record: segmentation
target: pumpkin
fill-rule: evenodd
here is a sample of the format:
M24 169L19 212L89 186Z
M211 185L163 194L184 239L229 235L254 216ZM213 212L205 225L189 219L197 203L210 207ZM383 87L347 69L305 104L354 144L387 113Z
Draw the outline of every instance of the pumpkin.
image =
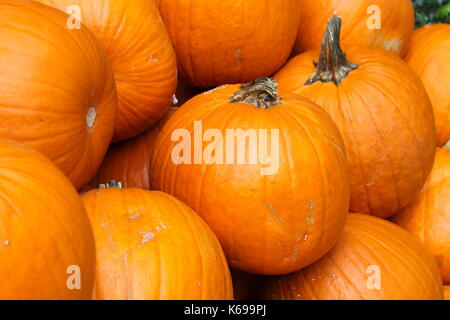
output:
M252 300L256 299L257 295L257 291L261 276L254 274L247 273L236 269L230 269L233 283L233 287L234 297L235 300Z
M154 0L95 0L38 0L38 1L58 8L76 16L77 11L73 8L78 8L83 23L92 30L106 51L115 75L119 105L118 116L115 127L114 141L124 140L138 135L162 118L169 106L176 87L177 75L175 54L168 35Z
M198 95L183 105L166 123L155 144L151 172L151 185L153 189L167 192L189 205L204 219L217 235L231 266L242 271L260 274L285 274L299 269L318 259L335 244L343 228L347 214L349 198L344 145L338 130L326 112L313 103L300 97L278 94L277 83L271 78L261 78L244 85L226 85Z
M128 140L115 143L111 145L94 179L84 191L92 190L96 185L106 183L112 180L121 181L125 187L132 188L150 189L150 167L155 143L157 138L160 133L162 128L169 118L176 112L177 108L170 108L162 120L161 120L153 127L137 137Z
M133 188L125 189L117 189L118 184L106 184L104 189L94 190L84 194L82 198L93 226L97 249L97 261L95 291L95 298L99 300L153 300L160 299L165 300L232 299L233 295L230 273L220 245L213 233L194 211L176 199L164 193Z
M0 82L0 136L23 142L41 152L53 161L70 179L76 187L81 187L92 179L106 152L113 134L117 103L113 74L103 51L92 33L83 26L78 30L70 30L66 28L67 17L64 13L32 1L14 0L1 0L0 6Z
M264 280L262 293L266 299L283 300L443 300L443 287L436 264L431 256L418 240L409 233L392 223L375 217L362 214L350 214L343 235L334 248L318 261L302 270L285 276L268 278Z
M0 138L0 277L0 300L91 299L94 281L95 263L95 243L87 214L78 194L70 182L64 175L50 160L24 144ZM2 0L0 10L6 9Z
M450 300L450 286L444 286L444 300Z
M181 79L189 84L201 87L212 87L223 84L248 82L258 77L272 75L285 63L289 56L294 44L299 22L299 13L298 0L252 0L232 2L225 2L221 0L196 0L192 1L180 0L156 0L174 46L178 62Z
M415 18L412 0L298 0L301 9L299 30L295 47L295 51L298 53L321 48L321 35L327 20L335 13L341 17L343 21L342 30L342 42L344 46L358 44L386 50L403 57L405 55L407 45L413 31Z
M448 149L438 149L433 169L419 195L403 210L393 217L393 221L409 231L419 237L422 242L435 258L440 269L444 283L450 284L450 143Z
M437 135L437 142L438 146L443 146L446 142L450 140L450 108L450 97L448 93L450 89L450 24L436 24L423 27L414 31L405 60L421 79L427 91L432 103L436 117Z
M339 36L341 19L335 15L329 22L320 53L316 51L310 51L293 58L276 76L280 89L310 99L325 109L337 124L343 136L348 154L351 197L350 212L359 212L384 218L391 216L407 205L419 192L432 168L435 152L435 128L432 107L423 85L420 80L401 59L383 50L357 46L349 47L346 55L340 47Z

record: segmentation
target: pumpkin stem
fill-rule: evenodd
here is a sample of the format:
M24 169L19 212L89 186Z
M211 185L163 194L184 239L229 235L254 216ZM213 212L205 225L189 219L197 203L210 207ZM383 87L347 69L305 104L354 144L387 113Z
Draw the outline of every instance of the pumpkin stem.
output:
M121 189L124 188L122 182L118 182L114 180L111 181L105 184L99 184L95 187L98 189L115 188Z
M265 109L276 106L280 103L282 99L278 96L278 83L272 78L262 77L243 85L241 85L240 90L235 93L229 100L233 103L238 102L252 105L258 108L262 107Z
M450 141L448 141L446 145L443 146L444 149L450 150Z
M338 87L341 83L343 78L347 77L351 71L352 71L360 67L359 66L348 61L345 54L340 45L340 35L342 19L334 13L333 19L328 20L328 26L323 38L319 61L314 63L317 68L313 75L304 85L310 85L319 81L326 83L327 82L334 82Z

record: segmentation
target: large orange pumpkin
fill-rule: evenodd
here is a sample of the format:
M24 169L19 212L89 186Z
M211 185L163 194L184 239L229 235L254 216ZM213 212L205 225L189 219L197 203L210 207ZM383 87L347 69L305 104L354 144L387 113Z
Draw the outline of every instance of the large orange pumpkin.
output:
M319 49L321 45L321 32L323 32L327 20L335 13L342 17L343 21L342 38L343 45L352 44L365 45L387 50L401 56L405 54L407 45L413 31L414 25L414 12L412 0L298 0L301 7L301 16L297 40L295 48L297 53L308 51L314 49Z
M339 43L340 18L335 16L330 20L324 39L321 51L310 51L294 58L275 76L282 90L301 95L317 103L327 111L338 125L344 138L348 154L349 169L351 189L351 211L370 214L384 218L392 215L407 205L421 189L432 167L435 153L435 129L433 113L430 101L421 81L400 58L382 50L363 47L350 47L347 52L348 60Z
M91 179L103 158L113 134L114 122L116 114L116 94L113 75L104 53L94 36L83 26L78 30L70 30L66 27L67 17L64 13L32 1L14 0L1 0L0 8L0 136L24 142L41 152L55 162L77 187L81 187Z
M244 1L202 0L156 0L172 41L176 52L181 78L191 84L202 87L213 87L220 84L239 83L247 82L261 76L270 76L280 68L286 61L294 45L299 19L298 0L248 0Z
M443 300L443 288L438 269L432 257L418 240L414 238L411 234L392 223L375 217L361 214L350 214L343 235L339 240L337 244L328 254L312 265L302 270L286 276L269 278L265 280L262 291L265 298L279 300L383 300Z
M450 150L444 149L438 149L433 169L425 185L418 196L407 207L394 217L394 221L398 224L419 237L422 242L435 258L440 269L444 283L450 284Z
M93 31L106 51L115 75L119 104L118 118L116 123L114 141L122 140L136 136L147 129L161 118L167 110L176 88L176 65L175 54L166 30L154 0L38 0L38 1L58 8L76 16L78 6L82 22Z
M137 299L153 300L182 299L192 300L203 299L233 299L233 292L229 269L218 241L207 225L188 207L171 196L160 192L131 189L107 188L88 192L82 197L92 223L97 247L97 260L95 294L96 299L116 300Z
M106 183L112 180L121 181L125 187L132 188L150 189L150 168L155 142L167 120L174 114L177 108L170 108L164 117L153 127L144 133L134 138L128 140L115 143L111 145L95 177L87 189L92 188L96 185Z
M173 195L190 206L201 215L217 235L232 266L243 271L261 274L282 274L294 271L318 259L334 245L340 235L346 219L349 198L343 141L335 125L325 111L313 103L302 98L278 94L276 81L268 78L262 78L245 85L227 85L199 95L182 106L165 125L156 142L151 172L153 188Z
M25 145L0 138L0 299L91 299L94 281L95 263L95 245L92 230L83 203L71 183L55 165L44 156ZM0 3L0 12L4 9Z
M450 72L450 24L435 24L418 29L414 32L409 46L407 55L405 59L409 65L421 79L424 84L432 103L436 117L437 133L437 140L438 146L443 146L446 142L450 140Z

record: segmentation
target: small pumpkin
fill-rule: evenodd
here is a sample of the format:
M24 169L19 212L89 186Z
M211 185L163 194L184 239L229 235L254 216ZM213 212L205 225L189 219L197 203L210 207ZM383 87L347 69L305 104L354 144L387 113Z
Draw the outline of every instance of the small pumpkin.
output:
M450 140L450 94L450 56L450 24L434 24L415 30L409 45L407 55L405 59L408 64L421 79L431 100L434 110L436 118L437 134L437 145L440 147Z
M95 185L107 183L112 180L121 181L125 187L132 188L138 188L150 190L150 167L154 149L154 145L164 125L171 116L175 113L178 108L170 108L164 117L153 127L137 137L124 141L118 142L111 145L95 177L85 191L93 189Z
M172 97L176 89L177 75L175 54L168 35L154 0L43 0L37 1L56 7L72 15L76 20L78 12L81 17L81 22L91 29L105 49L114 72L116 83L119 103L118 116L115 126L114 141L124 140L139 135L163 117L169 106Z
M299 30L295 48L296 53L300 53L311 50L320 48L321 44L321 34L328 18L334 14L338 15L343 19L342 32L342 42L344 46L349 45L365 45L386 50L403 57L405 55L408 42L413 32L415 16L412 0L298 0L301 10Z
M57 10L32 1L14 0L2 0L0 4L0 78L0 136L23 142L41 152L56 163L78 189L90 181L101 163L113 134L117 102L113 74L102 49L92 33L82 25L78 30L66 29L67 15Z
M192 85L207 88L223 84L247 82L261 76L269 76L276 72L288 59L294 44L299 22L299 13L298 0L252 0L229 2L225 2L221 0L195 0L191 1L179 0L156 0L175 48L181 79Z
M156 142L151 171L153 189L167 192L189 205L204 219L217 235L232 267L247 272L261 274L282 274L292 272L317 260L334 245L340 235L346 219L349 198L344 145L338 130L326 112L312 102L302 98L278 93L277 84L273 79L261 78L244 85L226 85L198 95L186 103L167 121Z
M197 300L233 299L232 283L228 266L219 243L213 233L194 211L176 199L164 193L133 188L120 189L117 183L103 185L103 189L90 191L82 196L93 228L97 247L97 261L95 291L95 299L100 300Z
M264 280L263 296L267 299L282 300L443 300L443 288L438 269L432 257L418 240L409 233L392 223L375 217L361 214L350 214L343 235L333 249L318 261L302 270L285 276L268 278Z
M409 231L419 237L422 242L435 258L440 270L442 278L445 284L450 284L450 143L448 149L444 148L438 149L433 169L419 195L402 211L393 217L393 221Z
M405 207L419 192L432 168L435 152L435 128L432 107L424 87L420 80L401 59L386 51L358 46L348 47L347 56L341 49L339 40L341 20L336 14L329 22L324 37L321 51L309 51L294 58L275 76L282 90L310 99L322 107L329 113L338 126L343 136L348 154L351 197L351 211L369 214L384 218L391 216Z
M91 299L93 290L95 266L95 243L89 220L82 202L77 192L67 178L50 160L24 144L0 138L0 292L0 300L54 300ZM3 0L0 5L0 12L5 9Z

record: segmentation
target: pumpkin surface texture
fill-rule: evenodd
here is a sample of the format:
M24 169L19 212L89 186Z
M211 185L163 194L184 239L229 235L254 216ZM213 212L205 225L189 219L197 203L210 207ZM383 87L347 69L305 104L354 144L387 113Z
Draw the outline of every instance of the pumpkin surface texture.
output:
M94 281L95 263L95 243L87 214L79 195L70 182L52 162L42 155L24 144L0 138L0 300L7 299L19 300L26 299L36 300L45 299L91 299Z
M107 188L86 192L82 198L88 212L94 231L97 248L97 262L95 292L97 300L135 300L161 300L233 299L232 283L228 266L219 243L209 227L188 207L174 198L164 193L133 188L127 189Z
M416 30L411 39L407 55L405 59L409 65L421 79L431 100L435 114L437 130L437 142L438 146L443 146L446 142L450 140L450 74L450 24L434 24Z
M143 132L160 119L168 109L172 97L176 89L176 63L175 54L166 30L154 0L37 0L73 14L77 12L73 8L79 7L81 18L81 22L91 29L105 49L114 72L116 82L119 106L115 130L114 141L122 140L136 136Z
M414 13L412 0L298 0L301 10L299 30L295 49L297 53L305 52L314 49L319 49L321 45L321 34L328 19L335 13L343 18L342 33L342 41L345 46L349 44L365 45L390 51L403 57L414 27Z
M445 286L444 289L444 296L445 294L444 300L450 300L450 286Z
M269 278L265 280L263 291L265 298L279 300L414 300L443 300L443 287L436 264L431 256L418 240L409 233L392 223L375 217L361 214L350 214L343 235L339 240L336 246L320 260L304 269L286 276Z
M432 167L435 153L435 128L432 107L424 87L420 80L401 59L386 51L364 47L352 47L347 49L347 57L340 47L339 34L341 19L335 15L329 22L323 41L321 52L309 51L294 58L275 76L280 85L280 90L301 95L313 101L325 109L335 121L343 136L347 148L351 191L351 211L369 214L384 218L391 216L407 205L421 189Z
M67 15L57 10L32 1L12 0L1 0L0 5L0 121L0 136L23 142L41 152L53 161L66 174L76 187L81 187L91 180L102 160L112 137L117 103L113 75L104 52L92 33L83 26L76 30L66 29Z
M300 97L278 94L276 81L268 78L261 78L243 86L227 85L199 95L184 104L165 125L156 142L151 171L153 188L173 195L190 206L204 219L217 235L232 266L243 271L261 274L285 274L296 270L316 260L333 246L342 231L347 214L349 198L344 145L338 130L326 112L313 103Z
M450 144L448 149L438 149L434 166L432 171L420 193L407 207L394 217L393 221L417 236L418 236L427 249L431 252L440 268L441 273L444 283L450 284L450 149Z
M249 82L257 77L273 75L286 61L293 47L298 27L298 0L248 0L244 1L200 0L156 0L172 41L176 52L181 78L190 84L201 87L211 87L222 84Z
M176 112L177 108L170 108L164 117L153 127L137 137L124 141L118 142L111 145L94 179L90 184L91 187L114 180L122 182L125 187L132 188L150 189L150 169L155 143L166 121Z

